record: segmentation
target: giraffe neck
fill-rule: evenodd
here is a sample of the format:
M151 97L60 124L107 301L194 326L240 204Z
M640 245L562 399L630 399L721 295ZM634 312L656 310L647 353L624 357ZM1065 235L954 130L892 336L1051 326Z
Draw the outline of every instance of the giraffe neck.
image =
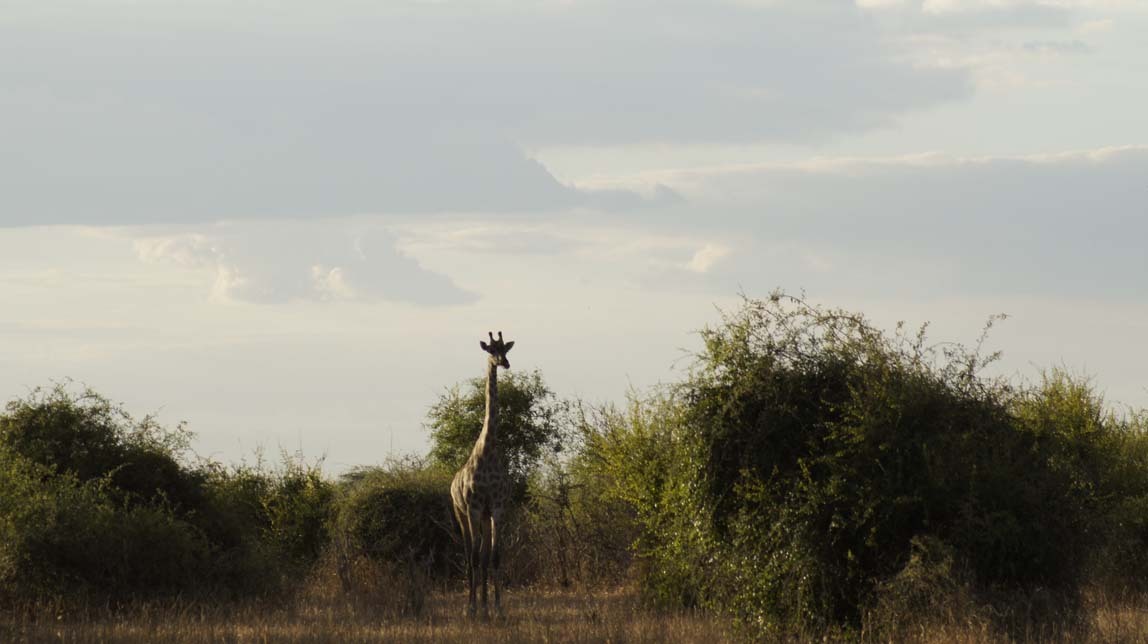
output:
M476 444L476 450L490 450L495 448L497 442L498 422L497 399L497 364L492 361L488 365L488 371L486 383L486 407L483 428Z

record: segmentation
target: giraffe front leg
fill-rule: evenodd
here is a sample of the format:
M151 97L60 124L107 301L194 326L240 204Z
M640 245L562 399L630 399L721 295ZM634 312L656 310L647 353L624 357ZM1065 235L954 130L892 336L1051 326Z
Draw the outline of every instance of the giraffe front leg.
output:
M482 613L484 618L489 618L488 599L488 573L491 553L490 544L487 538L487 534L488 530L483 529L480 543L481 559L481 597Z
M492 576L494 599L494 612L497 617L503 616L500 600L500 591L502 582L500 568L501 556L500 558L499 536L502 525L501 520L502 514L501 510L496 512L492 512L490 529L491 539L491 552Z
M465 521L463 532L465 561L468 589L468 603L466 612L467 618L474 618L477 612L476 597L476 566L478 558L475 530L478 526L471 518L469 511L462 520Z

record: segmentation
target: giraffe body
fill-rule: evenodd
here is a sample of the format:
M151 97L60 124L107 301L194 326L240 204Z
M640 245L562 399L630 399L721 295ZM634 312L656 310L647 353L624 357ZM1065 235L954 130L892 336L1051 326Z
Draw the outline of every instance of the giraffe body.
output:
M452 506L461 531L465 554L469 596L467 611L470 616L476 615L478 590L481 586L481 602L484 615L488 612L487 588L488 572L492 573L495 613L501 613L500 598L501 583L500 574L499 531L502 526L502 518L509 504L510 484L506 463L498 442L497 368L510 368L505 354L513 347L514 342L503 342L501 331L497 340L489 333L491 343L479 342L482 349L488 353L486 391L486 411L483 428L466 463L454 476L451 486Z

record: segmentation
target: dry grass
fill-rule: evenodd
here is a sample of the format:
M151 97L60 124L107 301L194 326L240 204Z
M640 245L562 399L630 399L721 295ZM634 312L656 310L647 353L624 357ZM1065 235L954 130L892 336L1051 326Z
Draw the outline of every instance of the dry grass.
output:
M1018 600L1008 608L979 606L964 602L951 611L947 606L930 614L896 616L896 624L873 624L873 630L882 634L881 640L925 644L972 643L1010 641L1059 643L1148 643L1148 594L1118 595L1095 589L1086 592L1078 609L1054 608L1036 598ZM879 641L875 636L864 639Z
M184 602L138 603L115 611L105 607L67 610L46 606L0 616L0 642L468 642L721 642L736 639L728 623L718 618L689 613L659 613L643 608L632 593L620 590L596 592L522 590L506 594L506 617L484 622L463 617L463 593L431 593L418 615L414 617L379 595L326 596L304 593L295 602L225 604ZM1116 597L1096 592L1088 595L1076 620L1054 616L1040 620L1023 619L1006 629L989 612L964 607L933 614L899 616L895 628L880 628L888 624L870 624L867 633L797 634L783 639L814 641L856 640L932 643L971 643L1009 641L1054 642L1148 642L1148 595Z
M505 618L488 621L466 619L463 615L464 594L431 595L419 617L396 616L386 607L376 607L360 600L297 603L285 605L252 604L229 606L171 603L164 605L136 605L120 611L100 610L58 614L42 609L0 624L0 641L118 642L578 642L710 642L730 639L722 624L698 615L653 613L641 608L631 594L619 591L599 593L521 591L506 594Z

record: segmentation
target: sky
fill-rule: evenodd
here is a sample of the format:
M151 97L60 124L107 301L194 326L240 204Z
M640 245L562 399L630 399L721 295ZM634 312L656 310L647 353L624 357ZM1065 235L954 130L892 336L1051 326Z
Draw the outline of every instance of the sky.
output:
M1148 12L1148 0L327 0L6 0L0 14L0 394L9 399L69 378L170 426L186 420L199 454L228 462L295 450L335 471L427 449L426 410L450 385L485 373L479 341L492 329L515 341L514 370L539 370L558 395L605 403L685 376L700 330L739 302L780 288L820 304L863 312L882 327L929 322L934 340L973 343L991 314L1007 314L986 345L1005 354L996 371L1023 380L1056 366L1089 376L1113 406L1148 407Z

